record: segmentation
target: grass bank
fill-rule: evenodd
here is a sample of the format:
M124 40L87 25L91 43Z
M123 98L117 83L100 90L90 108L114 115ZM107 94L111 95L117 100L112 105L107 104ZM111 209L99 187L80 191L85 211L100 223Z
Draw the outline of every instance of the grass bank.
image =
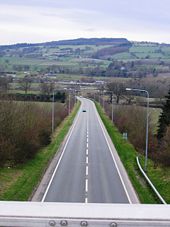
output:
M170 167L163 167L159 165L157 165L155 166L153 161L149 159L148 161L147 168L147 174L150 179L154 185L166 202L166 203L170 204ZM144 169L144 156L140 157L140 161Z
M122 138L122 136L116 127L113 125L111 120L107 117L102 108L97 102L96 106L100 116L112 140L120 157L125 168L134 187L138 195L139 199L141 203L152 204L159 203L159 202L150 188L140 173L138 169L136 161L136 157L138 154L132 144ZM148 171L150 172L151 161L149 161ZM157 176L160 182L159 176Z
M44 172L47 167L49 162L53 157L64 139L69 129L72 124L78 110L80 106L80 102L78 102L74 108L72 112L60 125L57 129L53 136L53 139L51 143L46 147L41 150L36 154L35 158L27 162L26 164L22 165L18 165L17 167L13 168L8 168L8 167L0 169L0 200L26 201L27 201L36 186L40 180Z

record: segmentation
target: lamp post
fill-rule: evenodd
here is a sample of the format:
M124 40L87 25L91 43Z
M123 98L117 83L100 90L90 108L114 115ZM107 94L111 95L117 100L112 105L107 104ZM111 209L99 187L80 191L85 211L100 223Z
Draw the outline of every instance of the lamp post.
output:
M69 103L68 114L70 114L71 105L70 98L70 91L69 94Z
M54 90L53 92L52 105L52 134L54 131L54 107L55 103L53 102L55 101L54 94Z
M103 91L103 101L102 99L103 105L103 110L105 108L104 101L104 89Z
M112 97L112 124L113 122L113 92L111 93Z
M100 91L98 90L99 95L98 98L99 100L98 101L100 105Z
M74 104L78 103L77 102L76 92L78 91L74 90Z
M148 151L148 140L149 124L149 92L146 90L142 89L130 88L126 88L126 91L134 91L145 92L147 96L147 107L146 122L146 139L145 154L145 163L144 167L145 171L147 171L147 167Z

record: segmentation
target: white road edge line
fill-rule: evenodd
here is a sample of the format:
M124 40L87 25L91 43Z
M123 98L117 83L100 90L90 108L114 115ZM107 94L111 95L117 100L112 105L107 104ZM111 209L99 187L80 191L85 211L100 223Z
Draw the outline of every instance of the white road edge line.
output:
M132 204L132 202L129 195L124 182L121 175L118 167L116 161L112 152L112 150L109 143L102 125L101 120L98 113L94 103L91 101L93 104L95 110L96 116L97 114L98 121L100 125L104 136L106 141L112 157L114 163L116 168L122 184L125 192L130 204Z
M88 198L86 196L85 201L85 203L88 203Z
M50 187L54 177L61 161L66 149L71 136L72 136L72 134L77 123L80 115L80 108L79 111L73 125L72 126L71 130L66 142L64 147L63 150L63 151L59 159L54 171L49 183L47 187L43 197L41 201L42 202L44 202L46 196Z

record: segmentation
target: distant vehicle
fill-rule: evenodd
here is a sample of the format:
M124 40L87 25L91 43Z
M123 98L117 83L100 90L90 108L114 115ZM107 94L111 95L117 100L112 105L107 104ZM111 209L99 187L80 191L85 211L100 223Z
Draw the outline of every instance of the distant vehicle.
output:
M82 112L86 112L85 108L84 110L83 108Z

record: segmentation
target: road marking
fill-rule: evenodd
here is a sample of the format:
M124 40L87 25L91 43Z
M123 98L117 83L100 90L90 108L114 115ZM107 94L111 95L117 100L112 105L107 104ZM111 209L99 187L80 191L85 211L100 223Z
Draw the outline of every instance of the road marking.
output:
M88 136L87 139L87 144L89 140L88 141Z
M86 164L88 164L88 156L86 156Z
M88 179L86 179L85 184L85 190L87 194L88 191Z
M85 201L85 203L88 203L88 198L86 196Z
M86 176L88 176L88 166L86 166Z
M102 130L104 136L106 141L112 157L114 163L116 168L122 184L128 200L131 205L132 203L132 202L129 195L126 187L122 177L120 173L119 169L113 154L112 151L111 147L110 146L109 142L106 136L106 132L105 134L103 123L102 125L101 120L102 122L101 118L100 118L96 108L95 107L94 103L91 101L93 103L93 107L94 107L97 118Z
M88 147L88 142L87 144L87 149Z
M86 156L88 156L88 149L86 149Z
M59 159L55 169L51 178L45 192L43 197L41 201L41 202L45 202L44 201L47 195L49 189L56 173L60 163L64 154L68 144L73 132L75 127L77 124L80 114L81 111L80 110L82 108L80 108L76 118L77 119L75 119L73 124L69 135L66 142L61 155Z

